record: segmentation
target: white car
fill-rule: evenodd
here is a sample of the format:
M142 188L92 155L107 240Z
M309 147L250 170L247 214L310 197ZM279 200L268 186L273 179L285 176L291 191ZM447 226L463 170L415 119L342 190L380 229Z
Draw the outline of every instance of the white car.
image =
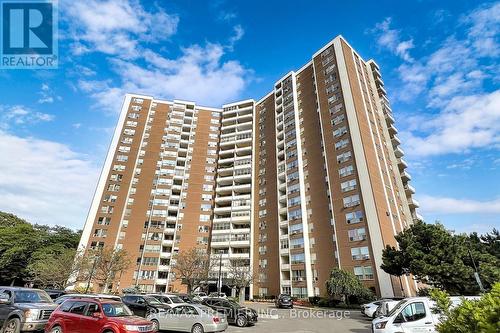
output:
M153 324L156 331L164 330L173 331L177 331L197 333L212 332L221 332L227 329L228 323L226 316L204 305L197 305L184 303L172 305L172 307L164 313L150 313L147 317Z
M361 313L370 318L374 318L375 313L380 305L381 305L383 300L378 300L370 303L364 304L361 307Z
M436 302L427 297L412 297L401 301L388 313L386 317L381 317L377 318L372 321L372 333L379 333L420 332L433 333L437 333L436 326L439 322L441 316L432 312ZM451 297L452 306L457 306L464 298L471 300L477 299L480 297Z
M227 299L227 295L224 293L213 292L208 295L208 298L222 298Z

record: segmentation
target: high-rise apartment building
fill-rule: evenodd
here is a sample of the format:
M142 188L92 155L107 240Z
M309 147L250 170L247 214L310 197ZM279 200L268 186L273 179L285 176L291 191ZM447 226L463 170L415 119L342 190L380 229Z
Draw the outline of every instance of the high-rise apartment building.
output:
M203 249L222 262L222 278L230 277L230 262L249 267L255 277L248 291L249 295L276 295L282 292L302 297L326 294L325 283L332 268L339 267L350 271L381 296L414 295L417 286L410 276L392 277L380 269L382 252L386 245L397 245L394 236L420 217L416 211L418 204L411 196L416 192L411 185L390 106L377 64L373 61L364 61L340 35L322 48L299 70L288 73L276 82L271 92L258 101L246 100L224 105L220 108L201 107L191 102L157 100L150 96L127 95L85 226L81 241L81 247L111 246L124 249L136 259L134 267L123 274L113 287L120 288L136 285L147 291L183 290L183 286L173 273L171 262L180 251L194 247ZM209 280L215 285L219 275L218 270L211 272Z

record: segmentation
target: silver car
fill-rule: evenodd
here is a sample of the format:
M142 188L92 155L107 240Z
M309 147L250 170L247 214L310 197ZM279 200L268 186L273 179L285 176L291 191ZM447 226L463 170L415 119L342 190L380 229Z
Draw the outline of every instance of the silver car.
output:
M172 308L163 313L152 313L146 318L154 323L156 330L167 330L187 332L197 333L212 332L220 332L226 330L228 326L227 317L223 314L221 314L208 307L201 305L185 304L171 304Z

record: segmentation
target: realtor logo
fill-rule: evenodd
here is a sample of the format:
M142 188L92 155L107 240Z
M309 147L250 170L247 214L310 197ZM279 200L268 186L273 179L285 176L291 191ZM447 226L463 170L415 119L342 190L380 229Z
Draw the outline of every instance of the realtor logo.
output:
M23 0L11 1L1 1L1 39L0 68L5 69L40 69L57 68L57 21L56 2L48 0L22 1Z

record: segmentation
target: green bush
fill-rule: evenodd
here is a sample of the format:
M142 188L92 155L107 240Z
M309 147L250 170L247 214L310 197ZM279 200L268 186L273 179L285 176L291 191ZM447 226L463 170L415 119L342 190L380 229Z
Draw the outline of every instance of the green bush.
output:
M455 308L451 308L451 304L448 293L434 289L430 293L432 299L436 301L436 311L444 316L445 319L440 322L437 326L438 333L495 333L500 332L500 283L496 282L493 286L491 291L483 295L480 300L474 301L464 300L460 305Z
M317 305L321 298L319 296L315 296L313 297L309 297L309 301L311 305Z

